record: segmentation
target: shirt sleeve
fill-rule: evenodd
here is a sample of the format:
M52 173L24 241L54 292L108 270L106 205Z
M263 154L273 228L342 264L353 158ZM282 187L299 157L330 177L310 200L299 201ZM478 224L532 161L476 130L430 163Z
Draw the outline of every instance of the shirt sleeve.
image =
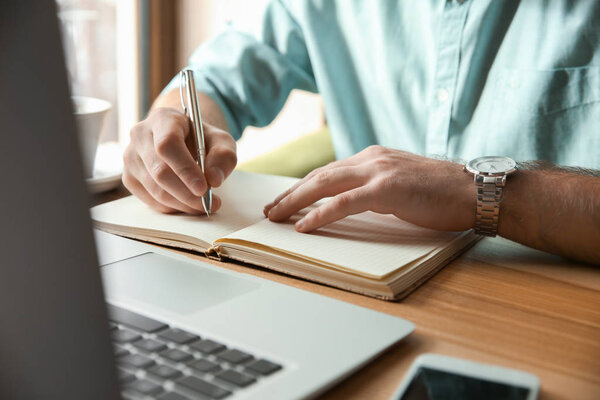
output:
M263 19L261 39L259 39L231 28L197 48L190 58L188 68L194 70L197 90L210 96L219 106L225 115L231 135L238 140L246 126L251 125L260 127L268 125L278 114L292 89L296 88L312 92L317 92L316 85L308 53L301 28L282 1L273 1L268 5ZM179 88L179 79L177 75L167 86L164 91Z

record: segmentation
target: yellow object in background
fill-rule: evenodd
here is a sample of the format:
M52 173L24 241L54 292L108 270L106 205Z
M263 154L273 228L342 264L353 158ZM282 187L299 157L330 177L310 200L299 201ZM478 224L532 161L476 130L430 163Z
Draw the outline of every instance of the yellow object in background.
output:
M237 169L242 171L275 175L287 176L301 178L308 174L312 170L335 160L335 154L331 140L329 129L326 127L321 130L301 137L290 142L270 152L238 165Z

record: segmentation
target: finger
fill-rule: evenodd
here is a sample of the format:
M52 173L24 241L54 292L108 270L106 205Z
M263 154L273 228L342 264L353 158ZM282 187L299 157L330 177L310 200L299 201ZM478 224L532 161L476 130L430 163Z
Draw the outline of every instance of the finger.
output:
M153 198L135 176L144 172L145 168L138 155L136 152L134 144L138 144L140 136L140 128L138 125L132 132L131 136L132 140L125 150L123 156L124 170L122 178L122 181L125 186L130 192L152 208L163 213L168 213L177 212L177 210L162 204Z
M229 176L237 164L236 145L235 140L226 132L214 127L205 124L204 127L206 135L207 156L205 162L205 173L208 183L211 187L219 187L227 176Z
M123 173L123 183L130 192L152 208L163 213L168 213L187 212L188 214L197 215L202 213L195 210L191 212L186 211L185 206L179 203L179 207L172 208L160 203L151 196L142 184L135 178L131 175ZM216 212L222 207L222 201L219 196L213 194L212 201L212 213Z
M174 173L187 188L187 190L197 196L201 196L205 193L207 186L204 176L201 169L188 149L185 140L190 131L189 120L185 115L173 113L169 118L160 118L153 126L153 146L156 152L161 159Z
M213 193L212 196L212 200L210 213L211 215L215 213L220 209L222 205L222 201L219 196Z
M330 169L346 166L356 165L352 157L344 159L335 161L330 163L323 167L318 168L312 171L307 175L284 192L279 195L270 203L265 206L263 211L266 217L270 211L274 207L284 198L304 184L318 174Z
M357 167L340 167L322 171L316 174L305 183L290 193L268 212L268 218L272 221L278 222L286 220L298 211L310 205L323 198L333 196L347 191L363 185L366 180L366 175Z
M178 210L168 207L162 204L157 201L150 195L139 181L127 172L123 173L122 181L125 186L129 191L131 193L152 208L162 213L173 213L178 211Z
M185 212L193 209L192 213L196 213L203 210L202 201L201 197L193 194L180 178L163 159L159 157L154 153L152 148L145 146L138 151L145 170L144 173L135 174L137 178L156 199L165 204L161 199L173 198L177 199L177 204L185 204L186 211L178 207L177 208ZM163 191L167 192L169 196L163 195ZM160 190L156 186L160 186ZM155 197L160 195L160 198Z
M192 195L188 190L188 192L198 203L198 207L191 207L183 203L177 199L158 183L150 173L147 167L139 155L135 154L134 158L130 156L128 162L130 166L129 171L133 178L135 178L143 187L145 191L159 203L167 207L175 209L179 211L197 215L203 211L201 199ZM164 170L168 170L168 166L162 163ZM185 187L181 181L179 181L180 186ZM161 171L158 175L159 177L162 173Z
M322 205L312 210L303 218L296 223L295 227L297 231L305 233L313 230L341 219L349 215L357 214L369 210L372 202L373 190L368 186L361 186L361 187L339 194L329 201Z
M205 212L202 208L198 209L190 207L180 201L155 182L150 175L146 174L143 176L138 178L138 179L148 193L158 202L166 206L188 214L198 215Z

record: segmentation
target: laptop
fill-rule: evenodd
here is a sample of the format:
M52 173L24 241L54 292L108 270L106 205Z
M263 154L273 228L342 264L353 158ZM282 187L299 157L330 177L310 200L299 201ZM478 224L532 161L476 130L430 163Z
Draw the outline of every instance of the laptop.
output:
M2 93L0 104L0 169L2 222L0 228L0 399L219 399L294 399L315 397L408 335L415 327L408 321L178 255L165 249L93 231L89 217L88 198L81 168L54 1L3 1L0 6L0 86Z

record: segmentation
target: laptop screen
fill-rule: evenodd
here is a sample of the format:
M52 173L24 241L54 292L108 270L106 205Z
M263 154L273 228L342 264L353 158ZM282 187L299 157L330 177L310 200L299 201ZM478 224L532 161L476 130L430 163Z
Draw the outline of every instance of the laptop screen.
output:
M0 2L0 87L2 91L0 98L0 185L0 209L3 217L0 226L0 377L0 399L60 398L97 399L118 398L118 388L115 377L100 278L87 206L88 202L78 150L54 1L31 1L10 0Z

